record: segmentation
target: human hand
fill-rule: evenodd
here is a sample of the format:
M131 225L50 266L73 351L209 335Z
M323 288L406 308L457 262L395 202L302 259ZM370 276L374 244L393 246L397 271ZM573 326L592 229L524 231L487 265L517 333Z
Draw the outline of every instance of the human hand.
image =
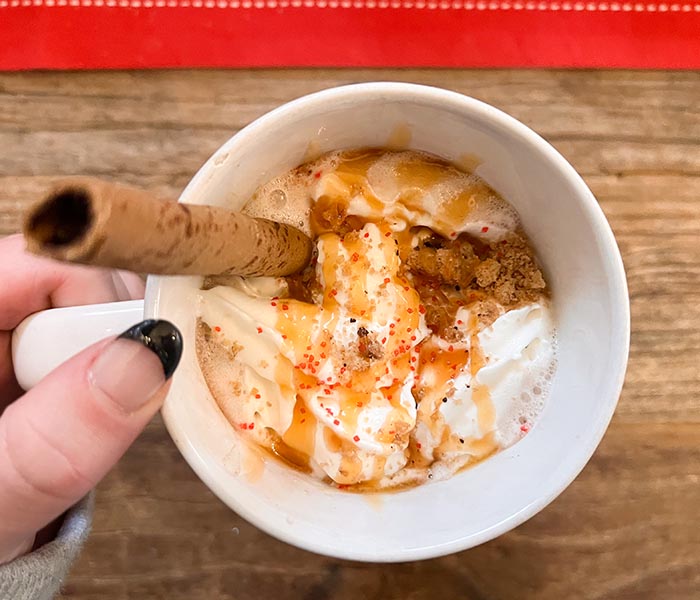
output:
M179 330L167 321L143 321L117 338L98 342L58 367L29 392L23 394L15 379L11 362L12 330L29 314L49 308L107 302L143 297L143 283L137 276L129 273L65 265L25 254L23 237L18 235L0 239L0 565L32 549L37 533L86 495L115 464L162 404L169 385L168 381L180 359L182 344Z

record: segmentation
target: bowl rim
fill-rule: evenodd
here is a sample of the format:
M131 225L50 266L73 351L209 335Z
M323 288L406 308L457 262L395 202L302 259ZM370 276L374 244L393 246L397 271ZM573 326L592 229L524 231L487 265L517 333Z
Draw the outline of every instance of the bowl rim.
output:
M486 120L507 130L549 161L576 190L579 201L588 219L595 224L602 245L606 249L614 279L609 282L611 310L619 317L619 325L611 335L611 354L616 372L604 410L596 423L592 423L568 471L538 499L495 524L471 535L435 545L408 549L380 556L369 550L328 546L314 541L311 536L305 536L275 526L263 513L252 510L238 501L220 481L210 466L189 440L186 427L170 418L166 403L162 413L167 430L186 461L199 477L225 504L250 523L274 537L299 548L337 558L373 562L397 562L435 558L470 548L489 541L518 526L542 510L565 490L586 466L602 439L613 415L623 386L629 353L630 333L630 305L624 266L613 232L599 204L582 178L558 151L534 131L510 115L486 103L460 93L436 87L402 82L373 82L338 86L306 95L284 104L261 116L234 134L204 163L182 192L179 202L203 182L215 164L216 157L256 136L258 131L273 128L277 122L294 118L295 112L315 109L333 102L353 100L359 102L380 99L386 103L406 101L408 95L412 101L421 101L453 110L469 112L472 117ZM150 316L157 312L162 277L149 276L146 290L145 311Z

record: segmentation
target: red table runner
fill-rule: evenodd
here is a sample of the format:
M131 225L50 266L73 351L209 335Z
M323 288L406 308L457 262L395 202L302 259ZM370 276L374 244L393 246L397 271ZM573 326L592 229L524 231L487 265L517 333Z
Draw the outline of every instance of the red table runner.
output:
M700 3L523 1L331 0L0 0L0 70L47 69L198 67L340 66L561 67L700 68Z

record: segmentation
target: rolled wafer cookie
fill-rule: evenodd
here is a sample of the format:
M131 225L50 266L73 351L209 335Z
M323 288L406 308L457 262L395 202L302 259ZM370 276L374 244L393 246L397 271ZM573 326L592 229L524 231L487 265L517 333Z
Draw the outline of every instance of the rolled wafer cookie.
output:
M308 263L311 252L311 241L304 233L289 225L252 217L220 207L182 204L158 199L143 190L90 178L71 178L59 182L25 214L23 229L29 252L64 261L155 274L191 274L208 275L231 274L246 276L283 276L299 271Z

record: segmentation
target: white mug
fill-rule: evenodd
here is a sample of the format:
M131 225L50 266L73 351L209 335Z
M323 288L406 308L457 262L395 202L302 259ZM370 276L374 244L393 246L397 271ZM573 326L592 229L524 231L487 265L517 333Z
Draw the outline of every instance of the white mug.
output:
M516 208L541 262L552 291L558 339L558 366L544 410L531 432L515 445L448 479L393 493L357 494L335 489L270 459L263 464L258 454L250 450L226 420L209 393L197 363L194 348L195 314L200 277L148 277L145 301L51 310L32 316L17 329L13 341L13 358L18 381L28 388L66 357L104 336L117 333L145 317L165 318L175 323L184 335L184 353L162 412L167 427L178 448L199 477L233 510L273 536L311 551L347 559L388 562L430 558L473 547L506 532L534 515L560 494L585 466L604 434L619 397L625 373L629 344L629 300L621 257L609 225L591 192L575 171L557 151L526 126L493 107L451 91L403 83L371 83L336 88L303 97L266 114L236 134L209 159L185 189L179 201L241 208L258 185L303 162L310 148L316 152L390 144L397 130L404 132L405 147L423 150L457 162L466 155L480 157L476 172ZM76 332L70 341L58 331Z

